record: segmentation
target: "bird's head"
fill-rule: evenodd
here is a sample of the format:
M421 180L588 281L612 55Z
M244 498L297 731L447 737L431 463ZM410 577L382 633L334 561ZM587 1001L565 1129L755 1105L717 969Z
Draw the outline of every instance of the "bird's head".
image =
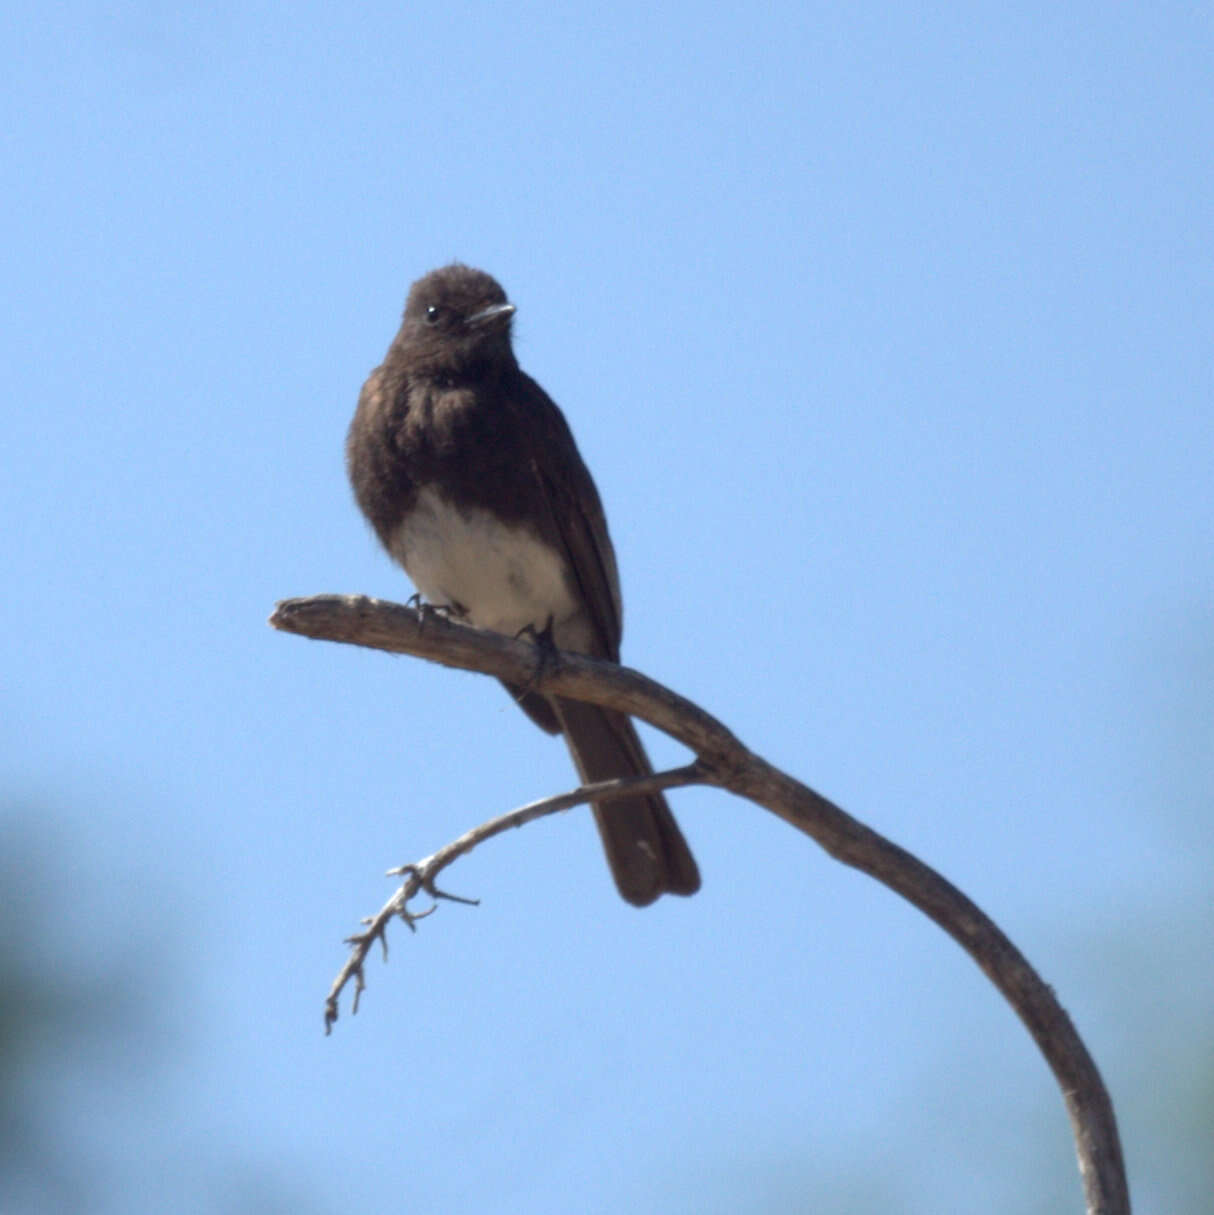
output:
M511 324L515 309L496 280L484 272L457 263L434 270L414 283L409 293L398 341L407 348L414 365L442 371L457 371L497 363L513 368L515 364L511 346Z

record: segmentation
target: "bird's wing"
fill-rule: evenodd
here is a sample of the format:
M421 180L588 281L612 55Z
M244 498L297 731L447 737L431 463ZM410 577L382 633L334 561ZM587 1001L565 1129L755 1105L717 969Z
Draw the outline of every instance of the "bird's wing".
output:
M618 662L622 627L622 609L618 568L597 488L577 451L570 429L559 408L535 381L525 377L532 398L531 411L543 428L541 451L570 452L573 458L557 465L539 458L533 461L533 471L550 515L552 530L567 557L589 618L602 647L601 656Z

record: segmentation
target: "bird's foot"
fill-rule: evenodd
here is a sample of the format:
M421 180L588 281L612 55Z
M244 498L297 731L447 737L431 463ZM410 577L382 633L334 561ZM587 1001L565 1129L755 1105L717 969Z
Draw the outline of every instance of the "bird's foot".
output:
M457 603L436 604L425 601L419 592L415 592L406 602L406 606L416 609L419 617L419 631L423 630L428 616L435 615L445 618L458 620L464 618L467 614L466 609L461 605Z
M537 665L528 682L516 695L516 700L521 701L528 695L536 691L543 678L550 668L556 666L558 650L553 637L554 617L550 614L543 628L538 630L533 624L527 624L514 635L516 639L526 638L532 641L537 651Z

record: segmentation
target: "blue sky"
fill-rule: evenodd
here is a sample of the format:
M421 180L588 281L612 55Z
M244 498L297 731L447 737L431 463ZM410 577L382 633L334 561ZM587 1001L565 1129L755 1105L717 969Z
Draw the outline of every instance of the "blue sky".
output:
M385 352L411 279L456 257L493 272L517 303L516 351L565 410L605 501L625 585L625 660L702 703L755 748L939 868L993 915L1054 985L1093 1049L1117 1102L1139 1210L1181 1210L1210 1178L1181 1148L1214 1106L1210 1073L1214 478L1211 23L1197 6L911 7L479 4L172 6L9 5L0 19L6 376L0 773L9 857L20 857L24 943L44 979L110 991L104 1034L44 1045L31 1115L90 1176L89 1210L608 1211L1078 1210L1079 1190L1061 1102L1023 1030L956 946L909 907L754 808L702 790L673 797L705 876L702 894L637 912L616 899L585 812L540 823L479 850L448 876L480 909L445 906L370 968L363 1010L323 1038L320 1011L347 934L391 892L381 874L494 814L573 783L570 761L486 679L272 633L263 623L277 598L323 591L411 594L358 515L344 479L341 444L361 381ZM676 745L650 737L655 759L680 762Z

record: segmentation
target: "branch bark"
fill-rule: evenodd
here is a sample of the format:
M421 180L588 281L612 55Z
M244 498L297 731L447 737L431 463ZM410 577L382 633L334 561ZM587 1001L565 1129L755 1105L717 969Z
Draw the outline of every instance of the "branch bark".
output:
M326 595L280 602L269 621L274 628L318 639L345 642L424 658L451 667L482 672L514 684L627 712L685 744L697 756L694 765L652 778L664 787L693 783L711 784L759 804L816 841L830 856L879 880L929 916L970 954L1020 1017L1055 1075L1070 1116L1089 1215L1129 1215L1130 1206L1122 1153L1112 1104L1095 1063L1057 998L1011 941L977 905L933 869L746 748L724 725L689 701L635 671L566 651L542 661L532 643L474 629L427 608L416 609L363 596ZM336 997L352 977L362 991L362 962L375 939L385 942L384 927L397 914L413 927L408 901L422 891L445 898L433 883L438 872L483 839L531 819L591 799L591 792L581 789L494 819L416 865L400 869L407 881L359 936L350 939L355 951L331 991L325 1017L336 1016ZM635 782L623 781L594 786L594 798L633 789Z

